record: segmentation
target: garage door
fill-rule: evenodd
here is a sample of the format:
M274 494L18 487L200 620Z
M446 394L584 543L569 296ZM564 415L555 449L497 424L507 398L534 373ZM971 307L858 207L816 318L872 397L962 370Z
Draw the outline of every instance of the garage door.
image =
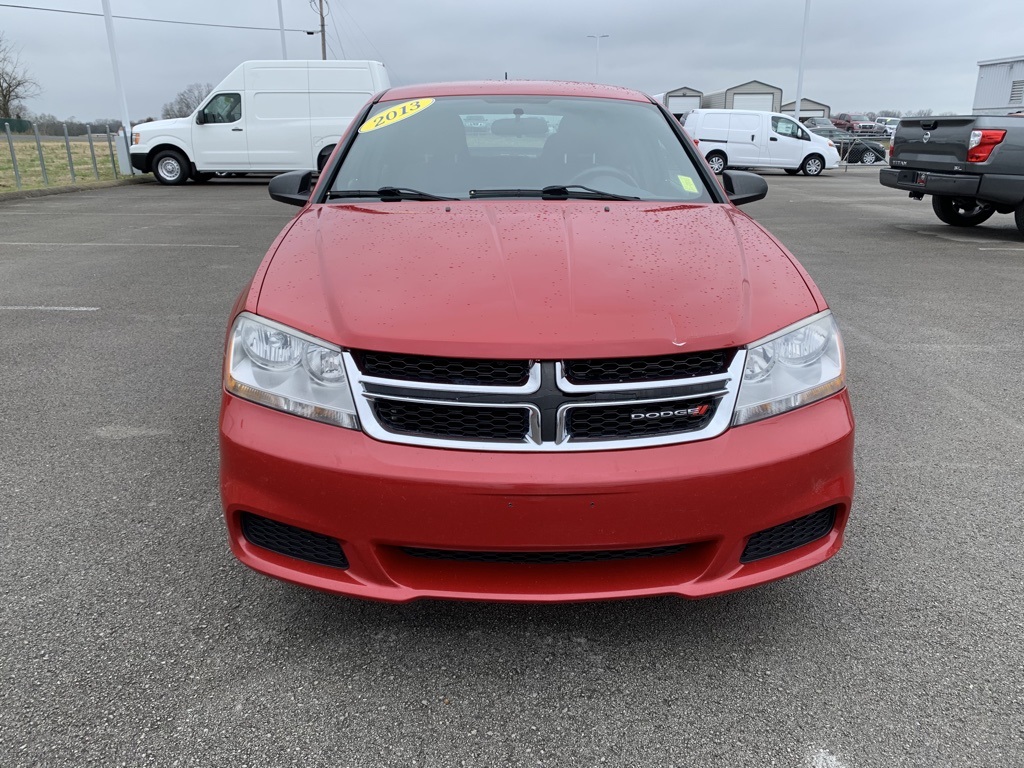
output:
M691 95L685 96L669 96L667 100L667 107L670 112L677 115L689 112L700 107L700 96Z
M744 94L735 94L733 101L733 109L739 109L761 111L773 111L773 95L769 93L746 93Z

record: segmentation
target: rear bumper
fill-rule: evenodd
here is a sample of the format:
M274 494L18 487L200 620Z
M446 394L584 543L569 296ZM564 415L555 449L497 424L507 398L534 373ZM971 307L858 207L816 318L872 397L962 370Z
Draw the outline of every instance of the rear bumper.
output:
M912 169L889 168L880 170L880 182L883 186L915 193L974 198L986 202L1015 207L1024 201L1024 175L1014 176L999 174L958 174Z
M779 579L823 562L840 549L853 493L853 422L846 391L829 399L776 418L729 430L720 437L702 442L626 451L539 455L457 451L381 443L356 432L293 417L224 394L221 421L221 489L231 547L240 561L267 575L331 592L399 602L423 597L520 601L586 600L669 594L694 598L724 593ZM332 539L343 550L347 568L309 562L251 542L242 527L253 515ZM685 544L683 551L597 562L513 563L413 556L408 548L464 552L584 552L659 548ZM828 509L834 522L815 540L752 562L742 562L749 538L754 534Z

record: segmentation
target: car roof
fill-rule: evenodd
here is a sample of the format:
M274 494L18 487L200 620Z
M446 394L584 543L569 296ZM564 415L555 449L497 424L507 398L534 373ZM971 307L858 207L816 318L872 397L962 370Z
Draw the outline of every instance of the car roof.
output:
M451 96L478 96L499 95L522 96L559 96L605 98L652 103L653 99L638 91L616 86L580 82L528 80L498 80L494 81L471 81L421 84L394 87L384 92L379 100L404 100L420 98Z

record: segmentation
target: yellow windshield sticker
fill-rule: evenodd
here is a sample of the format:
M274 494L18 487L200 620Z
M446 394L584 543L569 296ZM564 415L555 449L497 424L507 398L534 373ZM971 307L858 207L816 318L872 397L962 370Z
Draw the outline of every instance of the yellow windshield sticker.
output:
M389 108L370 118L359 127L358 132L365 133L382 128L410 117L425 109L434 103L434 98L424 98L405 102Z
M686 192L697 193L700 192L691 177L680 175L677 177L681 185Z

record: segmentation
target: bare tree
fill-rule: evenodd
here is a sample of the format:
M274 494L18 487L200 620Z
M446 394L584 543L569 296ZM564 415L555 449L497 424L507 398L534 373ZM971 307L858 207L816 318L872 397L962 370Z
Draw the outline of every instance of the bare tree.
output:
M161 116L165 119L179 117L184 117L190 115L213 89L213 84L193 83L177 94L173 100L163 106Z
M14 48L13 44L7 42L2 32L0 32L0 116L11 117L25 108L21 102L39 94L41 89L20 60L20 51Z

